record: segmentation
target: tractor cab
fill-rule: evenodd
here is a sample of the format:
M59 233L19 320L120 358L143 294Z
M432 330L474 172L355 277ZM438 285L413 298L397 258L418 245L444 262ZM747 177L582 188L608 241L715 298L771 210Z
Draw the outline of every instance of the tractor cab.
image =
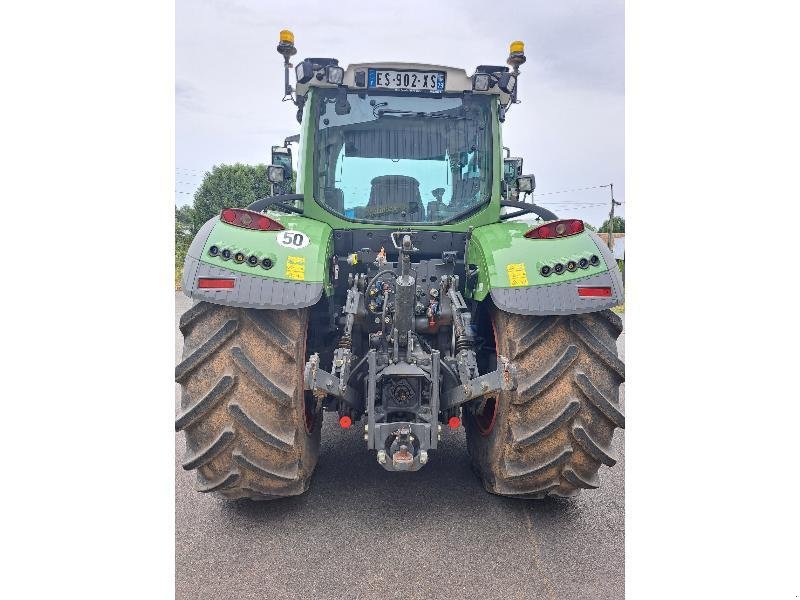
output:
M388 62L355 64L344 68L333 58L307 58L295 64L296 86L289 86L290 57L296 53L292 33L283 31L278 50L285 58L285 96L298 106L297 116L303 127L301 136L303 169L299 171L298 192L303 192L306 205L316 205L306 215L330 221L331 216L343 227L359 224L434 226L461 222L484 210L496 221L502 193L518 186L506 186L500 138L500 124L516 98L518 68L525 60L521 42L512 43L508 66L479 65L471 76L463 69L436 65Z

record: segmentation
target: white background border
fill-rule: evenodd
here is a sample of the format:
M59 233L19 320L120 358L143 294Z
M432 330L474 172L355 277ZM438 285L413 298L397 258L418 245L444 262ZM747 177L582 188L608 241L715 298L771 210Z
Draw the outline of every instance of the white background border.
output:
M673 2L629 2L626 14L626 149L627 281L626 580L630 598L798 598L798 415L796 285L800 129L799 124L797 3ZM4 230L2 368L3 528L4 597L168 598L174 591L173 273L174 103L174 12L170 2L16 2L3 13L0 35L4 82L1 105Z
M0 52L4 86L0 95L3 241L2 294L2 457L2 589L4 598L168 598L174 594L174 309L173 233L174 211L174 8L169 1L108 2L99 1L25 2L4 5L0 22Z

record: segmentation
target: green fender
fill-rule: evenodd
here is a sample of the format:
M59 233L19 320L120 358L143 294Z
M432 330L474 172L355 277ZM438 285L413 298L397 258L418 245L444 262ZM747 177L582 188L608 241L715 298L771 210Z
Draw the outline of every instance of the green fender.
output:
M603 310L622 303L624 293L619 270L612 254L597 235L588 231L567 237L541 240L524 238L524 234L540 222L508 221L474 228L469 243L467 263L477 270L477 275L469 278L466 295L481 302L490 296L498 308L518 314L546 315L551 314L574 314ZM547 276L541 274L542 267L560 263L565 266L572 261L578 264L582 258L590 259L596 256L596 264L582 268L577 266L573 272L566 269L560 275L552 272ZM609 295L581 295L577 288L599 288L598 292Z
M332 229L325 223L299 215L268 211L266 215L286 228L279 231L262 231L233 226L221 221L219 215L211 219L199 230L188 251L184 267L183 290L190 297L226 305L259 308L288 309L300 308L317 303L323 292L328 296L332 291L330 277L330 257L333 248ZM198 287L199 278L227 278L235 280L232 289L206 289ZM259 262L254 267L246 260L254 255ZM246 259L238 264L234 258L240 252ZM231 251L231 258L223 259L222 250ZM262 266L265 257L272 265L268 269ZM213 245L218 251L214 256L210 251Z

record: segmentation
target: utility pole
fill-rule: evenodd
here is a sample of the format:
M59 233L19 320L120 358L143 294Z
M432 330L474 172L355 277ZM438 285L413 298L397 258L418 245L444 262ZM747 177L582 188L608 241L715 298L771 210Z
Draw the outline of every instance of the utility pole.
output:
M611 196L611 209L609 215L608 247L613 251L614 245L614 214L616 205L621 205L621 203L615 200L613 194L613 183L609 184Z

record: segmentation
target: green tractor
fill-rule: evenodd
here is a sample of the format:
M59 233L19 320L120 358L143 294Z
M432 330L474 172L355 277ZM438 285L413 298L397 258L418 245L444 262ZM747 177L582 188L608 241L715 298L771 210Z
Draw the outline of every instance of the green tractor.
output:
M506 66L480 65L470 77L463 69L424 64L372 63L342 67L333 58L309 58L295 64L296 86L289 85L290 59L296 52L292 32L282 31L278 48L284 59L286 96L297 105L300 135L274 150L268 175L276 193L245 208L227 208L206 223L194 238L185 261L183 291L196 302L179 320L185 348L175 376L183 392L175 429L185 431L187 452L183 468L197 471L197 489L227 498L274 499L306 492L318 459L323 413L334 412L341 428L358 428L380 467L390 471L416 471L435 459L443 428L465 428L471 462L488 492L518 498L568 497L599 486L598 468L616 463L611 447L614 430L625 425L618 398L625 371L615 346L623 324L611 308L623 302L623 286L615 260L601 240L576 219L562 219L532 202L534 177L522 175L521 159L504 157L500 128L516 99L520 65L525 62L523 43L514 41ZM285 186L295 167L297 194ZM300 145L295 166L289 147L294 140Z

